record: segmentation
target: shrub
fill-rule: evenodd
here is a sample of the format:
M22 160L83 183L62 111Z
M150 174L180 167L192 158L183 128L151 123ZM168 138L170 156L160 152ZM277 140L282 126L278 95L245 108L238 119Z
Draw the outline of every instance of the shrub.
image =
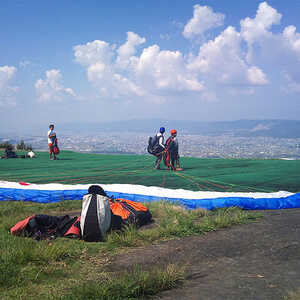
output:
M28 151L32 150L32 145L26 145L24 142L24 140L20 140L22 141L18 144L17 143L16 149L19 150L24 150Z
M14 148L14 146L10 143L7 141L3 143L0 143L0 148L9 150L13 150Z

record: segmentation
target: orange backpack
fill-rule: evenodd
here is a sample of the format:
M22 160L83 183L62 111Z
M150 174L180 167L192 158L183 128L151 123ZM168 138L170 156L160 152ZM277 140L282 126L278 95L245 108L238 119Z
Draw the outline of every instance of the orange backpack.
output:
M119 198L121 199L110 199L110 207L113 215L121 217L122 221L123 224L127 225L132 224L138 227L150 223L152 220L152 215L148 209L147 208L147 207L140 203L125 199Z

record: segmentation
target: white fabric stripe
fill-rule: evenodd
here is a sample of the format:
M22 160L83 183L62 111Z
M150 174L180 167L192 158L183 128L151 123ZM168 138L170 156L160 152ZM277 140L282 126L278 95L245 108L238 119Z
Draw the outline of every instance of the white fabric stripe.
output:
M132 185L128 184L104 184L94 183L100 185L101 185L103 189L107 191L131 194L135 194L160 197L191 199L209 199L225 197L239 197L262 198L278 198L290 196L294 194L286 191L280 191L271 193L251 192L224 192L202 191L193 191L181 189L170 189L153 186ZM45 184L32 184L25 186L15 182L0 181L0 188L9 188L29 190L87 190L91 184L66 185L62 184L55 183Z

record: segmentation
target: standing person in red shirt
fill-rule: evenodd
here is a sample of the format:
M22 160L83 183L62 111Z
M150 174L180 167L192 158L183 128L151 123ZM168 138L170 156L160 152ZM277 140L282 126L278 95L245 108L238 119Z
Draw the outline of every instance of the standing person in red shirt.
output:
M170 131L171 136L167 139L166 144L165 142L166 151L164 155L164 161L166 166L174 171L176 170L178 171L182 170L180 166L179 157L178 147L177 130L174 129Z

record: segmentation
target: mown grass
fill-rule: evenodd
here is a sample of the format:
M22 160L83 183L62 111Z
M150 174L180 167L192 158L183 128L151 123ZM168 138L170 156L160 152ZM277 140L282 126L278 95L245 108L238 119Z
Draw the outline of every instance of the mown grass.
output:
M139 229L130 226L121 232L113 232L109 233L105 242L101 243L86 243L80 240L60 239L37 242L29 238L15 237L10 235L9 230L16 222L33 214L50 214L55 215L70 211L81 211L81 201L64 201L56 204L41 204L25 202L0 202L0 299L34 299L39 298L48 299L134 299L155 294L163 290L172 288L178 285L184 277L184 271L182 266L166 266L147 271L140 269L134 269L129 272L108 273L104 268L111 257L129 247L145 246L149 244L163 240L199 234L238 224L246 223L258 217L252 213L235 208L219 209L215 211L197 210L186 210L179 206L166 202L147 203L155 222L147 227Z

